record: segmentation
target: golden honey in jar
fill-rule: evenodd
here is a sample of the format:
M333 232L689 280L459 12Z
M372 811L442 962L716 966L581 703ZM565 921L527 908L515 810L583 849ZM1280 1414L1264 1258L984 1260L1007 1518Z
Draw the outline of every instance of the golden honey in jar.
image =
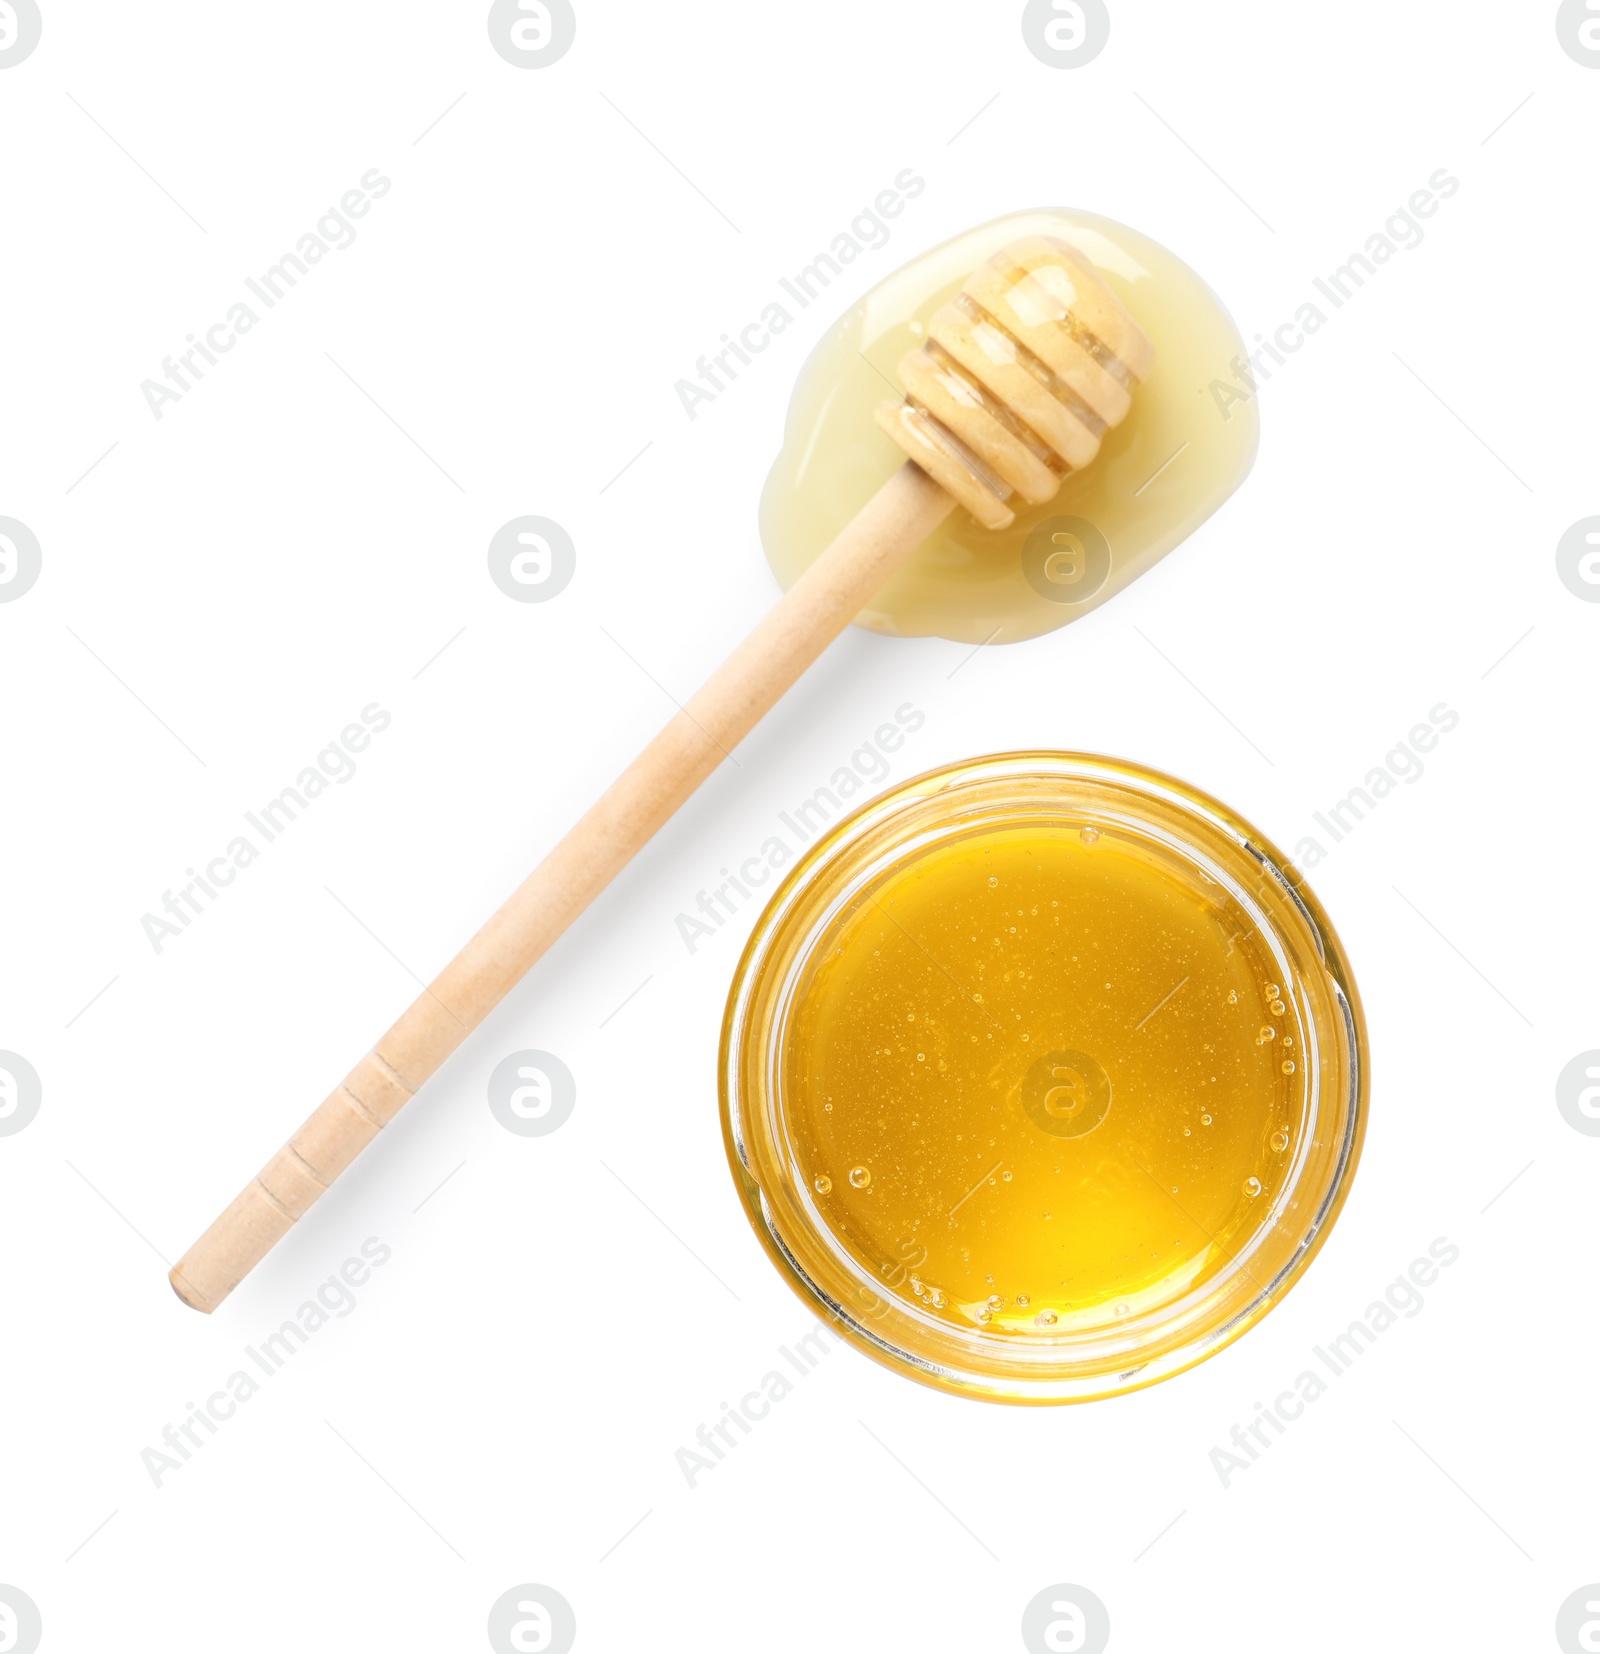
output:
M1077 1400L1139 1387L1194 1363L1258 1320L1305 1268L1344 1196L1364 1125L1365 1055L1359 1004L1337 938L1296 872L1258 833L1214 800L1154 771L1080 755L1030 753L979 760L908 782L839 825L793 872L757 925L733 988L724 1035L722 1088L730 1157L756 1231L800 1294L867 1352L932 1384L1001 1400Z

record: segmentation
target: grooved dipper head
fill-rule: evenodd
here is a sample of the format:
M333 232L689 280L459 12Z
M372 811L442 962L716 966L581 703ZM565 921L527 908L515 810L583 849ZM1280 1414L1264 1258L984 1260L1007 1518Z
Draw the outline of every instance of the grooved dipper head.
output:
M986 528L1005 528L1015 518L1008 502L1014 494L1035 505L1053 498L1065 474L1093 462L1105 432L1127 416L1134 387L1150 375L1154 349L1129 312L1077 248L1053 237L1035 236L1009 243L972 274L957 297L933 316L927 342L904 357L897 368L907 394L904 403L884 402L877 410L878 425Z

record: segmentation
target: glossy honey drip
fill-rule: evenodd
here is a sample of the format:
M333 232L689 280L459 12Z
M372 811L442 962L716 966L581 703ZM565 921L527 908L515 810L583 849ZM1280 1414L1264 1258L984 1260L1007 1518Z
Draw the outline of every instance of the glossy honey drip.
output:
M818 345L796 381L781 452L767 479L759 515L764 548L781 583L787 588L892 472L904 454L878 424L878 409L907 357L916 353L946 372L955 315L974 329L995 313L985 293L967 290L977 272L991 270L1001 292L1020 270L987 264L1002 249L1021 243L1065 243L1087 264L1149 341L1150 358L1124 362L1113 345L1076 319L1062 322L1100 371L1095 398L1066 383L1030 350L1020 369L1049 393L1038 405L1046 418L1052 402L1070 411L1046 431L1027 420L1038 485L1059 484L1053 495L1032 502L1003 477L993 493L1013 522L986 528L967 510L955 512L858 618L858 624L898 636L937 635L968 643L1019 641L1059 627L1104 602L1196 530L1238 488L1253 463L1260 435L1256 406L1233 389L1246 348L1225 309L1191 268L1150 238L1093 214L1050 210L1013 215L947 242L890 276L843 316ZM977 389L1015 414L1015 399L995 396L980 383ZM1215 396L1212 381L1229 381L1229 395Z

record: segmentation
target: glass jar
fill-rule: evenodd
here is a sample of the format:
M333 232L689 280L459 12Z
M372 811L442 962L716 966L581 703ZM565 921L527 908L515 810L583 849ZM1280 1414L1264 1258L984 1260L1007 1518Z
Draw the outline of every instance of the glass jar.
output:
M1126 762L1073 753L1018 752L953 764L902 784L832 827L792 869L755 926L733 983L723 1029L719 1080L727 1154L749 1218L775 1265L805 1302L856 1347L903 1374L956 1393L1011 1402L1076 1402L1141 1388L1203 1360L1255 1324L1302 1275L1344 1203L1365 1127L1368 1068L1364 1021L1346 957L1319 904L1285 856L1226 806L1178 780Z

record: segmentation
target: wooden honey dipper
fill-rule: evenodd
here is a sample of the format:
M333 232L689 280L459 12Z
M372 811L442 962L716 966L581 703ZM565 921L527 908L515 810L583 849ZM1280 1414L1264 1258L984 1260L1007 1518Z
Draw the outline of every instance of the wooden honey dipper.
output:
M1092 462L1105 432L1126 417L1135 384L1148 377L1155 353L1145 334L1081 253L1064 241L1036 235L1004 245L930 321L927 341L898 364L908 399L879 406L877 422L910 456L771 611L434 980L171 1270L170 1281L182 1301L208 1314L220 1304L699 786L958 504L991 530L1011 524L1013 494L1034 505L1052 499L1065 475Z

